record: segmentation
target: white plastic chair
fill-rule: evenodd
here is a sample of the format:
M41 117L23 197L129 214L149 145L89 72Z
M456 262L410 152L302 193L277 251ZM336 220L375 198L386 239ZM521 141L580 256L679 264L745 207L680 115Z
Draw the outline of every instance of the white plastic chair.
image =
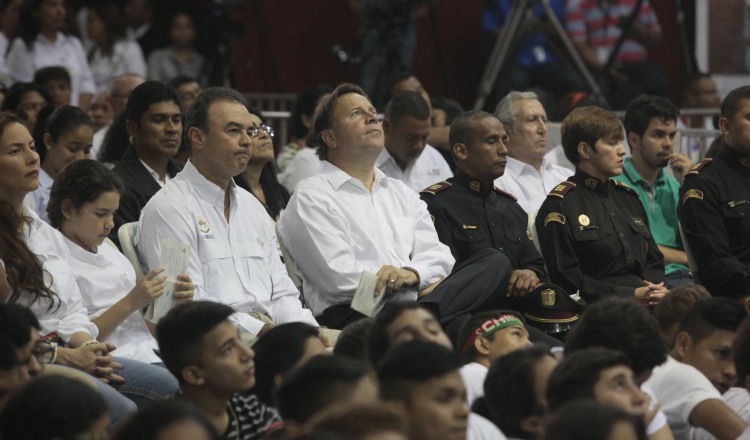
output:
M118 236L123 253L130 262L135 270L136 278L139 279L144 276L144 273L135 250L133 241L135 236L136 228L138 222L130 222L122 225L118 231Z

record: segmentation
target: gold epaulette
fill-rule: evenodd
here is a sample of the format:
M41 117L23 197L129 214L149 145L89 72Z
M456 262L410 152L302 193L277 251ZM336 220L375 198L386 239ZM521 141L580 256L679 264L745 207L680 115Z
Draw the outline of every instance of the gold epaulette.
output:
M690 175L697 174L705 167L712 162L712 158L707 158L691 167L690 169L686 174L686 175Z
M639 197L638 193L631 187L625 183L618 180L609 179L611 183L612 182L616 188L624 190L630 193L636 197Z
M563 182L554 187L547 196L553 196L561 198L564 198L567 193L576 187L575 183L568 181L563 181Z
M515 201L517 201L517 197L512 194L501 189L496 187L494 187L494 191L499 194L505 196L514 200Z
M443 181L436 184L432 185L425 189L420 192L420 194L428 194L432 196L436 195L452 186L451 182Z

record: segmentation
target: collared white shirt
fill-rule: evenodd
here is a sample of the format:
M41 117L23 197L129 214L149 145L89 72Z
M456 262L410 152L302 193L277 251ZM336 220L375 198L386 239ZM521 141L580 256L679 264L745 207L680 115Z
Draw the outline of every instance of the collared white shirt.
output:
M232 306L238 313L234 315L234 321L251 333L257 334L264 324L259 320L249 317L246 312L256 311L268 314L276 325L291 322L304 322L318 326L309 310L303 309L299 297L299 292L286 272L279 255L273 221L259 201L250 193L230 182L230 212L228 224L224 215L224 190L208 180L188 161L183 170L154 195L142 210L134 240L141 264L149 270L160 266L161 240L170 239L190 245L192 250L187 271L196 287L194 299L215 301Z
M519 204L527 213L538 210L548 194L554 187L572 175L569 169L553 164L545 158L538 172L533 166L508 156L504 175L494 181L497 187L516 196Z
M39 170L39 184L38 189L26 195L24 202L26 208L35 212L40 219L47 223L49 223L48 215L46 210L49 200L52 186L54 182L51 176L40 167Z
M32 302L32 298L28 295L22 294L17 303L27 307L34 313L39 320L41 327L40 331L44 335L57 332L61 339L67 343L73 334L79 332L88 333L94 340L98 335L98 329L88 318L87 310L84 305L71 266L71 257L63 235L58 231L39 219L35 213L27 209L25 213L31 220L30 226L26 227L22 237L31 251L35 254L43 269L45 283L57 296L54 304L50 309L50 301L41 298Z
M164 181L160 180L159 174L150 167L146 162L141 159L139 159L139 160L148 172L161 187L164 187L167 182L171 180L169 173L165 173Z
M117 249L105 244L99 246L96 253L89 252L65 237L65 243L70 251L72 268L82 299L91 320L98 317L127 295L136 286L136 274L131 264ZM159 363L163 361L153 352L158 346L139 311L135 311L124 320L106 339L117 347L112 355L148 363Z
M319 173L321 166L321 161L317 155L316 148L303 147L294 156L288 165L285 172L279 176L280 183L291 193L295 192L302 182L306 179Z
M114 43L111 54L105 56L98 47L95 49L89 62L96 88L97 94L109 92L112 81L115 77L126 73L135 74L145 78L147 71L146 62L140 46L137 42L129 39L120 39Z
M32 82L35 72L42 68L52 66L62 66L66 68L71 77L71 105L78 105L80 94L93 94L97 91L86 55L81 42L78 38L58 32L55 42L51 42L40 34L35 40L30 51L21 38L16 38L13 42L6 58L6 62L11 78L16 82Z
M326 161L322 161L321 173L308 179L295 192L281 217L278 227L279 234L295 261L296 274L302 279L305 298L316 316L332 305L350 303L363 271L375 273L384 265L409 266L420 274L420 289L451 273L455 261L447 247L440 242L426 206L414 191L400 181L389 178L375 167L375 177L371 192L358 180ZM393 296L392 300L417 300L417 288L403 289Z
M374 164L387 176L402 181L408 186L418 193L429 186L447 179L454 176L448 164L438 150L427 144L421 154L414 160L408 164L404 170L400 168L395 159L385 147Z

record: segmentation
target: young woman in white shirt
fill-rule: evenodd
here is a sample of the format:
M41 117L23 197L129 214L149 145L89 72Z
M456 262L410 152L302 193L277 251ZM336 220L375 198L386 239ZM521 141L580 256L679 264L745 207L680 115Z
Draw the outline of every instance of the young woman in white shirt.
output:
M113 357L111 353L116 348L113 344L97 341L100 331L89 319L71 268L70 253L61 234L24 207L23 201L27 194L38 187L39 157L35 150L33 138L13 113L0 113L0 258L4 263L11 290L7 301L29 307L39 320L42 334L60 344L52 362L82 370L112 385L137 404L166 397L177 389L177 381L170 375L161 376L162 383L154 384L153 376L167 370L158 367Z

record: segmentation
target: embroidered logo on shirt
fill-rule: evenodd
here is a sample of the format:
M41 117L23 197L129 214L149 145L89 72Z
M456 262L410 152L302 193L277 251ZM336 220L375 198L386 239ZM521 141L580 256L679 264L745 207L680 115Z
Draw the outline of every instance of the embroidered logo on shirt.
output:
M584 214L581 214L578 218L579 224L584 227L589 225L590 224L590 220L588 216Z
M645 223L640 217L636 217L633 219L635 224L640 227L646 227Z
M564 225L566 221L566 220L565 216L561 214L556 212L552 212L547 215L544 222L544 226L546 227L548 223L553 222L557 222Z
M197 224L198 224L199 231L204 234L207 234L211 232L210 226L208 224L204 216L200 216L199 215Z
M699 190L695 189L689 189L683 196L682 203L685 204L687 200L691 198L695 198L701 200L703 199L703 192Z

